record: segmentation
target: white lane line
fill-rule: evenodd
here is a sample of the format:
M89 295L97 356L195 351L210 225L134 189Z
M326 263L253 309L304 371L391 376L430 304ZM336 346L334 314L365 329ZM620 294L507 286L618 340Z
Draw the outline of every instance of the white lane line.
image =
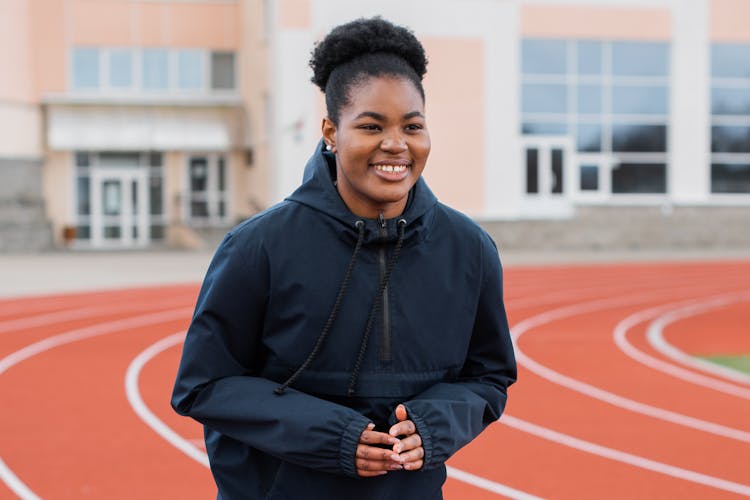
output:
M644 469L703 485L743 495L750 496L750 486L722 479L663 463L580 439L505 414L499 421L508 426L553 442L589 453Z
M452 478L488 491L510 498L520 500L541 500L542 497L535 496L499 483L494 482L481 477L455 468L450 466L446 466L448 477Z
M692 368L743 384L750 384L750 375L742 372L697 358L688 354L669 343L663 336L663 329L670 324L679 320L736 303L750 301L750 293L745 293L732 298L721 298L701 303L689 305L663 314L650 324L647 333L648 341L657 351L679 363Z
M122 304L115 305L89 306L81 308L69 309L56 311L51 313L25 317L12 320L0 321L0 333L15 332L24 329L28 329L64 321L93 318L94 317L123 312L128 312L132 315L144 308L153 309L162 309L170 307L176 307L185 304L186 300L173 299L168 301L161 301L156 304L153 300L149 301L129 302Z
M189 441L182 437L169 427L152 412L143 401L138 386L138 381L141 370L146 363L161 352L184 341L185 331L176 333L164 338L153 344L136 356L127 368L125 380L125 389L128 401L135 412L147 425L168 442L191 458L208 468L209 464L207 455Z
M39 496L38 496L23 483L11 470L0 457L0 476L8 487L14 493L20 498L24 500L41 500Z
M123 330L156 324L183 318L189 318L193 308L177 308L115 321L111 321L73 330L52 336L33 343L0 359L0 375L15 365L36 355L59 346L102 335L118 332ZM0 479L15 493L24 500L34 500L39 499L28 486L23 483L5 463L0 455Z
M209 461L206 453L198 448L191 441L179 435L155 415L144 403L139 391L138 379L143 366L154 357L169 348L179 344L183 341L185 336L184 332L178 332L160 340L150 346L133 359L126 372L125 383L127 398L137 415L158 434L177 449L204 466L209 468ZM541 500L541 498L496 482L469 473L453 467L447 467L448 476L479 488L517 500Z
M637 325L653 318L665 312L690 303L695 304L694 300L686 302L681 302L639 311L627 317L618 323L613 331L613 337L616 344L621 351L636 361L648 367L693 384L698 385L744 399L750 399L750 389L733 384L729 382L704 375L667 362L652 356L642 351L629 342L627 335L629 331Z
M537 362L525 354L518 345L518 339L529 330L554 321L584 313L653 300L648 294L638 294L628 298L610 298L570 305L545 312L522 321L511 329L517 362L536 374L556 384L617 407L672 423L728 438L750 443L750 432L745 431L689 416L636 401L599 388L555 371Z

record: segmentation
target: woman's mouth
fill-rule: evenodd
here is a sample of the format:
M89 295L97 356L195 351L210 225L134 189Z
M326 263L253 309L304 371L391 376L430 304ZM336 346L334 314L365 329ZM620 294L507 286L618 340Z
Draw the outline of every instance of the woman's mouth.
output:
M372 165L375 171L376 175L382 179L389 181L399 181L405 178L408 174L409 164L388 164L384 163L382 164L376 164Z

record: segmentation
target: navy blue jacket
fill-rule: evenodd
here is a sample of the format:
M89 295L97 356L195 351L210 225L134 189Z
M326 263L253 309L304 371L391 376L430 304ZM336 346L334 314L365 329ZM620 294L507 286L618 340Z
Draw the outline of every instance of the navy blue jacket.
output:
M516 380L516 368L503 302L501 266L496 248L489 236L467 217L439 203L421 178L413 189L403 215L396 219L358 221L336 192L334 158L319 146L306 169L313 174L288 199L233 228L218 248L203 283L184 346L172 400L174 410L202 422L212 471L222 499L439 499L446 476L444 461L502 415L509 385ZM425 456L421 471L395 471L373 479L356 476L355 451L360 434L371 421L384 433L395 421L394 408L403 402L422 439ZM362 224L362 241L335 318L316 355L282 395L275 392L308 358L328 320L357 243ZM401 252L396 258L384 294L377 291L398 237L400 218L405 221ZM365 343L364 332L376 295L380 299L373 315L371 333ZM355 369L360 350L364 349L361 366Z

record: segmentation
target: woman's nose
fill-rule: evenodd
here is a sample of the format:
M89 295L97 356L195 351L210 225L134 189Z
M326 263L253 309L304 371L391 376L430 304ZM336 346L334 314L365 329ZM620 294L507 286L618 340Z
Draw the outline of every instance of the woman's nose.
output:
M407 146L405 138L401 133L393 132L386 135L381 142L381 148L385 151L397 151L401 152L407 149Z

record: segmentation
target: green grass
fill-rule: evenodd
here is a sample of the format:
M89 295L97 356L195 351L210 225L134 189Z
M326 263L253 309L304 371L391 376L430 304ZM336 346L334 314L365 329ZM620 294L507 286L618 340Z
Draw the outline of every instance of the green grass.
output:
M737 370L750 374L750 355L737 355L733 356L703 356L702 359Z

